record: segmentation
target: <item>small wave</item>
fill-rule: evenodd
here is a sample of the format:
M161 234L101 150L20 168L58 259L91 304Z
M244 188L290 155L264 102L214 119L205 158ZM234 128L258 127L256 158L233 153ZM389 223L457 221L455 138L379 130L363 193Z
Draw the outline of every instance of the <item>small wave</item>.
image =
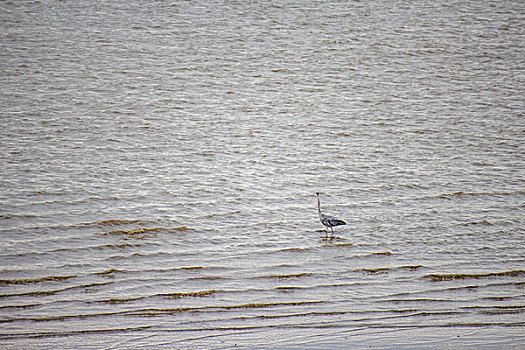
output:
M497 305L495 306L482 306L462 307L462 309L466 309L475 311L478 313L488 315L496 315L515 314L519 314L525 311L525 305Z
M448 193L444 193L437 196L438 198L447 199L452 199L463 195L465 193L462 191L456 191L458 192Z
M159 232L163 231L168 232L174 232L189 231L194 229L184 226L178 227L151 227L153 228L141 227L132 229L112 230L114 231L104 232L103 235L118 235L136 237L140 238L145 237L145 234L152 232Z
M487 296L489 297L485 297L481 298L484 300L501 301L505 301L512 300L516 299L516 296Z
M201 266L189 266L187 267L180 267L181 270L200 270L204 268Z
M101 276L108 275L112 275L116 273L123 273L126 271L112 268L104 271L92 273L95 275L103 275Z
M412 314L408 315L405 316L408 317L422 317L435 316L452 315L456 315L465 314L465 312L457 311L419 311L421 312L416 312Z
M117 226L121 225L134 224L139 222L141 220L135 219L107 219L109 220L104 220L91 223L84 223L84 225L91 226L105 227L110 226Z
M130 272L140 273L159 272L163 273L167 272L180 271L185 271L189 272L202 270L204 269L211 270L218 269L222 269L222 267L213 267L193 266L184 266L180 267L158 268L131 270Z
M10 305L0 306L0 310L17 309L21 309L30 308L39 307L42 305L40 304L26 304L22 305Z
M152 308L115 312L110 314L114 316L120 315L127 316L149 316L170 315L185 312L209 312L225 310L248 309L266 309L278 307L299 306L305 306L323 303L325 301L298 301L294 302L286 302L264 303L252 303L229 305L215 306L193 307L165 308ZM94 317L107 316L108 314L104 313L105 314L97 314L85 315L82 317Z
M235 309L242 309L263 308L263 309L276 307L283 306L299 306L317 304L323 303L323 301L300 301L298 302L287 302L265 303L253 303L234 305L220 306L216 308L228 310Z
M180 271L178 270L188 271L201 270L205 268L201 266L184 266L182 267L161 268L147 269L117 269L113 268L98 272L94 272L90 274L94 275L103 276L108 276L112 277L115 274L121 274L132 273L136 274L138 273L163 272Z
M195 230L191 228L186 226L180 226L178 227L166 228L165 230L169 232L174 231L174 232L187 231L191 231Z
M377 255L390 256L391 254L391 252L387 251L383 252L375 252L371 254L373 255Z
M35 338L58 337L67 337L75 335L92 334L116 333L138 331L148 329L153 326L147 325L149 326L130 327L120 328L100 329L80 330L72 331L40 332L25 333L11 334L4 334L0 335L0 339Z
M140 252L133 253L129 255L116 255L108 257L106 260L117 260L135 258L149 257L151 258L157 256L170 255L170 253L161 251L157 252L147 253L138 253Z
M142 235L145 233L150 232L154 232L162 230L164 230L164 228L160 227L156 227L154 228L140 228L125 230L116 230L108 232L103 233L103 235L130 235L128 236Z
M415 271L423 267L423 265L405 265L397 267L400 269L407 269L411 271Z
M216 216L220 216L223 217L229 216L235 214L241 213L241 210L236 210L234 211L233 211L225 213L215 213L209 214L202 216L205 218L212 218Z
M384 267L380 268L365 268L358 270L364 272L368 274L378 274L387 273L387 272L392 269L387 267Z
M195 281L195 280L214 281L225 280L229 279L229 278L221 276L211 275L207 276L201 276L189 278L189 280Z
M147 297L131 297L129 298L113 298L109 299L97 300L96 302L111 304L122 304L134 301L141 300L145 299Z
M500 196L498 197L505 196L514 195L519 194L517 195L522 194L522 191L511 192L505 191L497 191L477 192L473 192L455 191L457 192L449 193L444 193L437 195L437 198L452 200L451 199L459 198L465 196Z
M430 303L435 303L452 302L454 302L448 299L434 298L395 298L387 297L389 298L380 299L379 301L383 303L415 303L419 305L419 304ZM410 295L410 293L405 293L407 294L395 294L398 295Z
M58 248L51 251L52 252L71 252L90 251L110 249L115 250L124 248L128 248L141 247L145 245L144 243L135 243L123 242L125 243L96 245L79 247L69 248Z
M68 275L66 276L48 276L36 278L20 279L0 279L0 287L1 285L22 284L33 284L42 282L53 281L60 281L67 280L78 276L74 275Z
M516 277L525 275L525 271L521 270L515 270L511 271L507 271L490 273L480 274L464 274L460 273L456 274L429 274L424 276L424 278L428 279L433 282L447 281L459 279L479 279L495 277Z
M281 252L305 252L309 250L310 250L310 248L294 247L289 247L287 248L283 248L278 251Z
M479 221L474 221L464 222L460 224L464 226L481 225L488 226L492 226L493 224L487 220L481 220Z
M462 302L458 299L453 300L449 299L434 298L428 299L426 297L420 298L415 298L416 295L425 295L429 293L455 292L460 291L466 290L483 289L492 289L496 288L499 290L508 290L504 288L511 287L519 287L525 285L525 282L503 282L501 283L490 283L482 285L474 285L452 286L447 287L442 285L437 288L427 289L419 291L406 292L402 292L394 293L388 296L388 298L401 297L404 299L399 299L399 301L424 301L449 302ZM511 299L515 299L514 295L513 297L508 297ZM391 300L398 300L396 299L388 299Z
M127 316L136 317L145 317L167 315L171 315L186 312L212 312L225 310L248 309L268 309L278 307L301 306L305 306L322 303L324 301L297 301L295 302L257 303L252 303L229 305L215 306L193 307L165 308L149 308L133 310L102 312L87 314L60 315L56 316L36 317L26 317L17 320L24 320L36 322L61 321L105 317ZM127 303L135 298L117 298L97 301L112 304ZM197 293L204 293L204 295L189 295L189 297L205 297L213 295L212 291L194 292ZM137 300L148 297L137 297ZM163 294L153 296L164 296ZM184 295L179 298L185 297Z
M297 290L305 289L305 287L291 286L280 286L275 288L277 290L284 293L289 293L294 291Z
M16 297L25 296L46 296L51 295L71 289L72 288L67 288L63 289L45 291L35 291L20 293L4 294L0 294L0 298Z
M23 296L43 296L54 295L63 292L76 289L87 289L95 287L103 286L114 282L103 282L101 283L95 283L72 286L64 288L51 290L42 290L32 291L20 293L4 294L0 294L0 298L18 297Z
M523 310L507 309L505 310L491 310L481 311L479 312L480 314L491 315L491 316L496 315L504 315L515 314L519 314L523 313Z
M156 294L156 296L158 296L169 299L189 298L190 297L208 297L214 295L216 292L216 290L207 290L203 291L192 292L180 293L168 293Z
M254 278L261 279L286 279L297 278L314 275L311 273L296 273L294 274L280 274L266 275L254 277Z
M216 292L216 290L203 290L205 291L186 292L162 293L144 296L123 298L113 298L94 301L99 303L116 304L122 304L130 302L137 301L149 298L158 297L169 299L194 298L201 298L213 296Z
M403 266L388 267L368 268L364 268L356 270L354 271L360 272L364 272L368 274L381 274L396 270L406 270L415 271L423 267L423 265L401 265ZM370 254L370 255L374 255L377 253L372 253L374 254Z

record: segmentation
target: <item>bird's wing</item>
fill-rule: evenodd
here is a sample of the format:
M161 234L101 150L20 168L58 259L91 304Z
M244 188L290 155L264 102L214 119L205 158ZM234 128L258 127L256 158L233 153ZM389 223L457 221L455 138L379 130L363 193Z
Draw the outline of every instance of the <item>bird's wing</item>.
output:
M338 219L332 216L322 215L322 220L333 226L342 225L347 225L345 224L347 223L340 219Z
M346 222L340 219L330 219L330 224L333 226L346 225Z

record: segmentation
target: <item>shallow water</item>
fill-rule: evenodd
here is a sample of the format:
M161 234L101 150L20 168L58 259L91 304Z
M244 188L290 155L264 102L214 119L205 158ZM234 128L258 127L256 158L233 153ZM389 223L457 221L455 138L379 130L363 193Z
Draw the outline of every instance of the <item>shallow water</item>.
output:
M524 154L524 3L520 1L386 2L216 2L124 1L102 2L42 0L0 3L0 112L1 116L0 255L0 343L4 349L232 348L522 348L525 344ZM335 237L327 239L317 216L315 191L321 191L322 209L349 224L337 227Z

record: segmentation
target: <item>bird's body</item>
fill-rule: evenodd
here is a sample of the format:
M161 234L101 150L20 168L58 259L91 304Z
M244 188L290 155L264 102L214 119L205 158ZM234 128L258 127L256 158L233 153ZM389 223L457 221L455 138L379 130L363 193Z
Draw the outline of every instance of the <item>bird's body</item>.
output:
M333 227L341 225L346 225L346 222L342 220L336 218L332 216L325 215L321 212L319 192L316 192L318 203L318 211L321 223L327 228L330 228L332 232L333 237L334 233ZM326 236L328 236L328 232L325 228L326 232Z

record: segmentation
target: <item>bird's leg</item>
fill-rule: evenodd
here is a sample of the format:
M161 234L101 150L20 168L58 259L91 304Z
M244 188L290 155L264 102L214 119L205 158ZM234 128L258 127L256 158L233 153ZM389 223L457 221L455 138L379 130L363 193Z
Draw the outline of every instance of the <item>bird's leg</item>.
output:
M333 227L330 227L332 232L332 237L334 237L334 232Z

